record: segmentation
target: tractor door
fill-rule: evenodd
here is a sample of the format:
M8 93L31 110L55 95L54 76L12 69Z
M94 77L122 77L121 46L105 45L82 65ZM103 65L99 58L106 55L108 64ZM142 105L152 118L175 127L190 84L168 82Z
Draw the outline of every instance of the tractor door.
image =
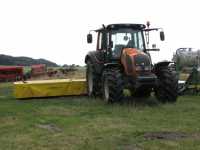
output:
M100 31L98 32L97 45L97 56L98 60L104 63L106 58L107 46L107 33L104 31Z

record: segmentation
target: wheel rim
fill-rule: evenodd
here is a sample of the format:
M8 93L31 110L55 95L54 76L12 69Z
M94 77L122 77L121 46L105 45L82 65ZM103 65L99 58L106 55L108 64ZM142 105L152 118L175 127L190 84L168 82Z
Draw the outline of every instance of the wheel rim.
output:
M104 84L104 97L105 101L107 101L108 103L109 97L109 90L108 81L109 80L105 79Z
M89 68L88 79L88 89L89 95L91 95L93 91L93 75L91 69L92 68Z

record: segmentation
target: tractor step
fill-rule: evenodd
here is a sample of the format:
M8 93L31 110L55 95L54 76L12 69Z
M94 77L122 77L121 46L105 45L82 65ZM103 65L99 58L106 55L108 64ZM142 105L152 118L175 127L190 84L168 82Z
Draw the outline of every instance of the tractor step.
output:
M22 81L14 83L14 94L15 98L19 99L36 98L48 97L63 96L84 95L87 93L86 86L86 80L84 79L57 79L55 80L46 80L28 81L22 82Z

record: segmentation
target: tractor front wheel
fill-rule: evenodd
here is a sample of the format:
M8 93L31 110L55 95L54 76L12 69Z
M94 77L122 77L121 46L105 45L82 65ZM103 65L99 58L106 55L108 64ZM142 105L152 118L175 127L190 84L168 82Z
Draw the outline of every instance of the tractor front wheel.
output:
M161 103L172 102L176 102L178 95L178 80L175 74L173 74L171 70L167 67L165 67L160 69L159 69L157 73L156 74L158 78L158 81L156 86L154 90L155 90L155 95L159 101L163 102Z
M118 102L123 99L123 89L124 89L122 76L120 71L118 70L105 70L103 73L103 83L102 81L103 85L102 87L103 93L103 99L108 103Z

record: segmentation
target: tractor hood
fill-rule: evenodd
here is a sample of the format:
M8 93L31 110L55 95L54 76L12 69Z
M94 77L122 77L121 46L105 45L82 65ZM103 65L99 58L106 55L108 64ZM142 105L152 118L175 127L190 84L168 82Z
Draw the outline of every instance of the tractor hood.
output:
M151 72L151 63L150 58L146 53L142 52L139 50L135 48L124 48L121 55L121 62L124 67L125 71L127 75L137 76L139 74L144 73Z

